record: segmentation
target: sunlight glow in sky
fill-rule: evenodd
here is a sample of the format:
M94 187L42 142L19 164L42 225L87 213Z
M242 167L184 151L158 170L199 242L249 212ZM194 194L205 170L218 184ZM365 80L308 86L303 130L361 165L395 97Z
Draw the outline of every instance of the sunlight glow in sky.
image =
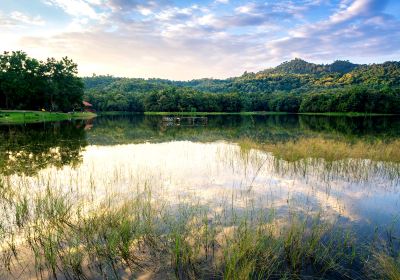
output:
M22 50L41 60L51 55L57 58L68 56L79 64L80 75L109 74L128 77L156 77L182 80L207 77L222 78L239 75L246 71L258 71L296 57L319 63L329 63L337 59L348 59L353 62L366 63L400 60L400 0L295 0L273 1L208 0L204 1L182 0L145 1L141 0L0 0L0 51Z

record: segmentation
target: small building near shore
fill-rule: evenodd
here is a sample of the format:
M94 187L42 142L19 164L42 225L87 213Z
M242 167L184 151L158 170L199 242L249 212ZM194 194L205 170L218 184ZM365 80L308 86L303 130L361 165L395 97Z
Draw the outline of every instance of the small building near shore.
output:
M82 103L84 107L84 111L87 112L95 112L94 108L93 110L93 105L90 103L86 101L82 101Z

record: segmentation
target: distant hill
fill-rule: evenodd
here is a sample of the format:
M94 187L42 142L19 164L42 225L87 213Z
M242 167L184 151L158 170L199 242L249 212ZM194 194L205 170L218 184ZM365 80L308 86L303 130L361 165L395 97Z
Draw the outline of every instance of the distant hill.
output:
M358 67L352 71L345 74L339 79L339 83L350 84L359 84L369 86L373 86L378 85L383 86L396 87L400 86L400 62L386 62L381 64L377 64L365 65Z
M276 67L263 70L256 73L250 72L245 72L242 76L225 79L197 79L189 81L174 81L163 79L118 78L110 76L96 76L83 78L87 90L95 90L112 91L136 93L145 93L149 91L160 90L170 87L189 88L203 92L218 93L223 93L236 92L240 94L254 94L261 93L286 92L304 93L312 91L319 91L324 89L339 88L351 85L357 85L371 87L381 87L385 86L394 87L400 87L400 62L387 62L380 64L361 65L352 63L346 60L338 60L330 64L319 64L311 63L301 59L297 58L290 61L284 62Z
M339 112L400 113L400 62L387 62L380 64L361 65L352 63L348 61L338 60L330 64L319 64L311 63L301 59L295 59L283 63L273 68L266 69L255 73L247 72L240 76L226 79L197 79L189 81L174 81L163 79L118 78L110 76L96 76L84 78L84 82L86 86L85 97L97 110L106 111L152 111L175 112L181 111L198 112L276 111L281 112Z
M352 62L338 60L330 64L314 64L298 58L292 59L294 60L284 62L276 67L264 70L258 73L259 74L263 73L264 74L310 74L321 75L329 73L339 73L344 74L350 72L361 65L350 63Z

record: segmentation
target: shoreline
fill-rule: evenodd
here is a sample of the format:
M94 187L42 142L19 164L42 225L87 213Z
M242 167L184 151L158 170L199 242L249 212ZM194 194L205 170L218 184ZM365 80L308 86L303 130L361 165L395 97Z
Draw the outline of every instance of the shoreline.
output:
M297 113L285 112L261 111L259 112L144 112L143 115L159 115L163 116L170 115L186 115L190 116L203 115L245 115L243 116L250 115L305 115L326 116L348 116L352 117L371 116L399 116L395 114L371 113L349 112L335 112L313 113Z
M68 113L54 112L29 111L20 110L0 110L0 124L21 124L34 123L49 122L69 120L76 119L91 119L97 116L95 113L83 112Z
M182 116L220 116L227 115L225 116L234 115L240 116L275 115L297 115L339 117L341 116L346 117L370 117L399 116L395 114L369 113L351 112L336 112L314 113L302 113L280 112L267 111L247 112L134 112L118 111L98 112L94 113L86 112L64 113L60 112L51 112L15 110L0 110L0 124L22 124L61 121L76 119L91 119L100 116L127 115L167 116L173 115Z

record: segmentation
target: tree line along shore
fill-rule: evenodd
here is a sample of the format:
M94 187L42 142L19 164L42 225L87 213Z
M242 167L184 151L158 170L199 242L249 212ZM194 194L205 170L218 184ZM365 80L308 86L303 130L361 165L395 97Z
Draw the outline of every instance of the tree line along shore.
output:
M313 64L300 59L285 62L278 66L255 73L245 72L242 76L225 79L200 79L188 81L176 81L161 79L120 78L111 76L78 77L78 65L67 57L61 59L49 58L44 62L30 57L22 51L1 53L0 61L0 122L25 122L47 120L59 120L92 116L83 104L90 104L90 111L103 112L111 111L118 112L142 112L162 114L164 112L193 114L206 113L232 113L251 114L248 112L289 113L345 114L355 115L376 114L400 114L400 62L387 62L380 64L360 65L345 61L336 61L331 64Z

